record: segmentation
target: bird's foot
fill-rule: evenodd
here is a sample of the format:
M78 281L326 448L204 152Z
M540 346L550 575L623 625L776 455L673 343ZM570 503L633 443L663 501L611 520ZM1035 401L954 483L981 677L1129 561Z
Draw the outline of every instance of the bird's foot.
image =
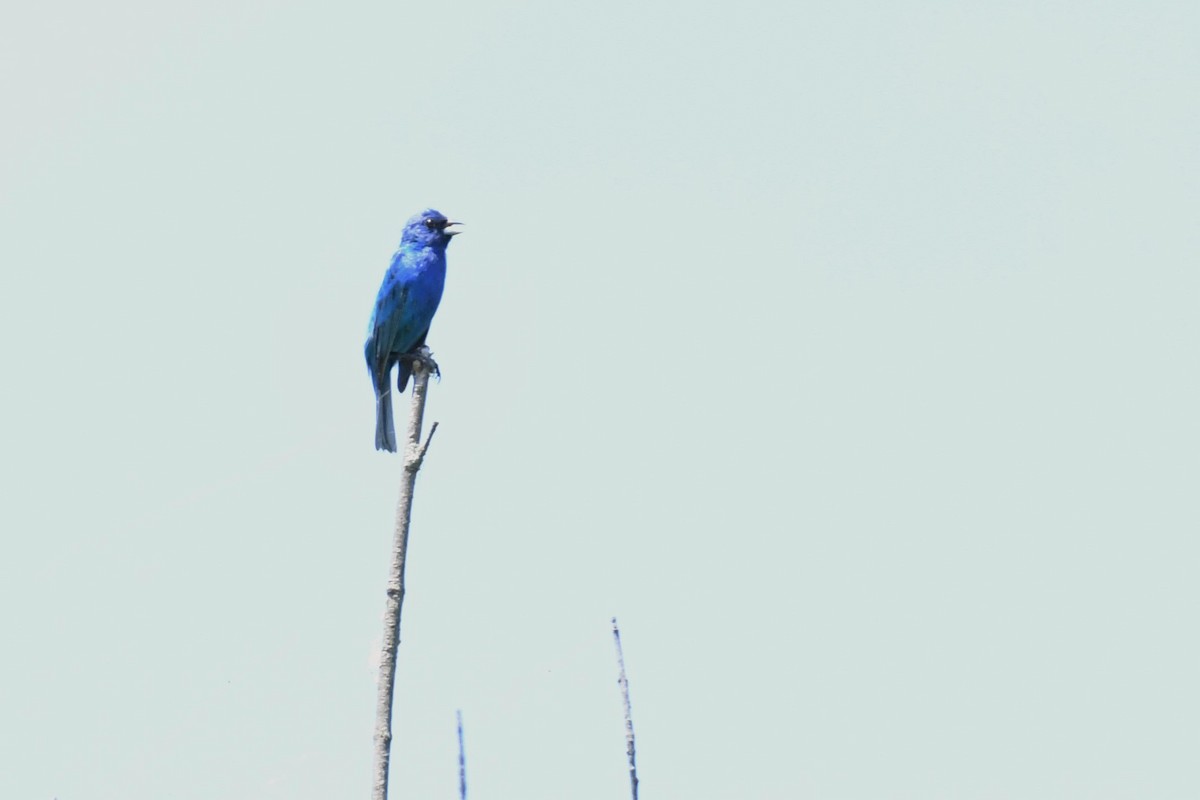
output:
M432 356L432 352L428 347L423 345L418 349L412 352L406 354L401 358L413 366L414 370L418 364L429 371L432 375L440 380L441 375L439 366Z

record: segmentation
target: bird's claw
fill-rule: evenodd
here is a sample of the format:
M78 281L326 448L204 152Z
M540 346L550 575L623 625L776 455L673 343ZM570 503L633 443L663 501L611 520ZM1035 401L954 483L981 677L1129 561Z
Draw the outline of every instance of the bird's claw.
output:
M414 367L419 364L429 371L434 377L440 380L441 375L439 366L432 356L432 351L426 346L422 346L417 350L407 354L402 357Z

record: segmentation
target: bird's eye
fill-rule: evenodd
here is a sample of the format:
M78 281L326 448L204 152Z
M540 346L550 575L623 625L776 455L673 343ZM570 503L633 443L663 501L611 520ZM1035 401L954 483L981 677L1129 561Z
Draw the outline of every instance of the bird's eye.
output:
M424 225L430 230L435 230L436 224L433 218L426 218L424 221Z

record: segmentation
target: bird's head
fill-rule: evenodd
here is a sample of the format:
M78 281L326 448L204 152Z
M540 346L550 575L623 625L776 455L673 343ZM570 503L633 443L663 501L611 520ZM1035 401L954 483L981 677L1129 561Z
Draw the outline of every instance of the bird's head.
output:
M452 237L460 232L451 228L462 223L451 221L443 214L433 209L427 209L410 218L405 225L402 238L404 242L410 243L420 246L429 246L444 249Z

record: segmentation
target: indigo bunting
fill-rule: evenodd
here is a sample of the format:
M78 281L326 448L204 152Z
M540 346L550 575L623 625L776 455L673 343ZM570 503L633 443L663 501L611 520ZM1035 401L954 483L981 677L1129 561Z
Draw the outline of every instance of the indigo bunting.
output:
M371 315L365 347L365 356L376 396L376 449L395 452L397 447L389 382L392 365L398 365L397 390L403 392L411 375L413 360L423 361L436 368L424 347L429 328L442 296L446 270L446 250L451 238L460 231L447 230L456 224L436 210L428 209L408 219L399 246L384 277Z

